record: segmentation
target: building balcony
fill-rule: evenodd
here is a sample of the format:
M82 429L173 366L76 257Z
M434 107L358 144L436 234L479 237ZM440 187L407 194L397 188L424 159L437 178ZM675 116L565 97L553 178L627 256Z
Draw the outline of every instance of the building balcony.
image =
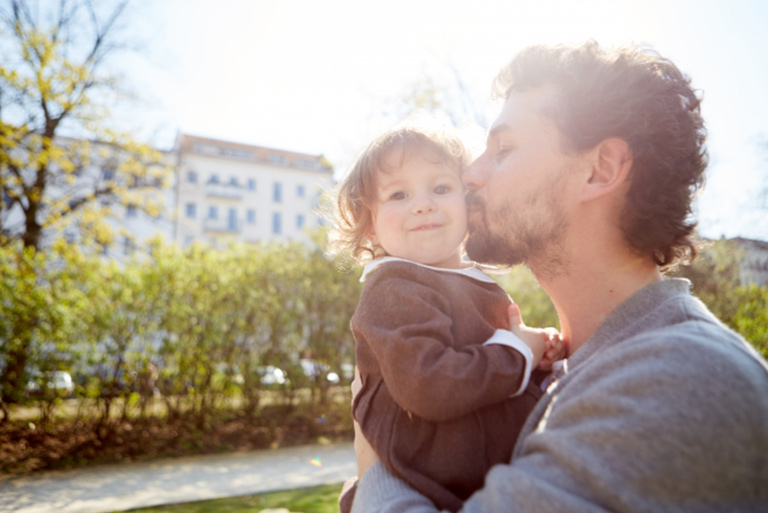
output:
M242 233L243 224L241 220L219 219L211 219L209 218L204 220L203 225L203 231L210 232Z
M238 185L219 183L209 183L206 184L206 194L210 197L218 197L232 199L242 199L242 188Z

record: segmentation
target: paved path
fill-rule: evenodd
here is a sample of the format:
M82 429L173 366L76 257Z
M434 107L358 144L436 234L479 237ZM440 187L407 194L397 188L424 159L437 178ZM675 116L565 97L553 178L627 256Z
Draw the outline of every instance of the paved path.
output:
M0 512L29 513L44 513L55 512L100 513L154 505L192 501L341 482L356 473L355 455L351 443L309 446L267 451L169 459L152 462L103 466L71 471L53 471L21 477L0 478Z

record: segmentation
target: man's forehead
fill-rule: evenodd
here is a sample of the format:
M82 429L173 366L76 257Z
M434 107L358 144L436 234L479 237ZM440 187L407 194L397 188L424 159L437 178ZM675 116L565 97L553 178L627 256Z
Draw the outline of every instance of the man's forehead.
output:
M524 91L512 91L505 101L501 111L489 130L489 138L508 132L517 132L524 129L534 123L544 122L543 116L547 105L553 100L554 88L550 87L542 87Z

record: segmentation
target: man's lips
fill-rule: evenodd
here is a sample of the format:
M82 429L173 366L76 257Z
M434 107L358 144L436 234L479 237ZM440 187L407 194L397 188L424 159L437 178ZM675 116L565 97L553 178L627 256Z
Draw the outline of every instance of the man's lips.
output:
M479 204L476 204L472 205L468 205L467 209L467 213L468 217L482 217L483 215L484 209L483 205Z
M483 200L474 196L469 195L466 199L467 211L470 214L477 214L482 213L485 207Z

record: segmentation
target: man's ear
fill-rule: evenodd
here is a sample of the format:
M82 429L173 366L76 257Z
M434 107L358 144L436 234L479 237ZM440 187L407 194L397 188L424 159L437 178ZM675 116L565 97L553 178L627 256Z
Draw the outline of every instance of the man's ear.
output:
M582 201L589 201L610 194L627 182L633 158L631 149L626 141L616 136L602 141L591 151L591 161L592 169L588 180L584 185L582 196Z

